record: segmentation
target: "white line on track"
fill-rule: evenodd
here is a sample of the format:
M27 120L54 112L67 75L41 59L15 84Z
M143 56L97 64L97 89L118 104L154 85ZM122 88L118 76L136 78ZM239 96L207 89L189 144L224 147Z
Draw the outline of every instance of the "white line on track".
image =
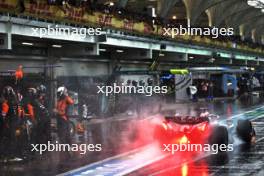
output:
M233 119L237 117L239 117L246 114L246 113L250 113L256 111L256 110L264 108L264 106L263 106L256 108L252 110L241 113L240 114L234 115L230 117L229 118Z
M264 124L263 120L262 122L252 122L253 125L264 125Z
M261 138L257 140L256 139L256 143L257 143L263 140L264 138L263 136L262 138Z

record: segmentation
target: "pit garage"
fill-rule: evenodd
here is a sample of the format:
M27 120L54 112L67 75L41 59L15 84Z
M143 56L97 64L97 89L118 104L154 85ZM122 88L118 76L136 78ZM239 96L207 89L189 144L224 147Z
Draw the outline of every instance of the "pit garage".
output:
M260 0L113 0L0 0L0 167L1 175L80 176L147 175L196 176L223 175L227 176L244 175L263 176L264 94L264 45L263 22L264 2Z

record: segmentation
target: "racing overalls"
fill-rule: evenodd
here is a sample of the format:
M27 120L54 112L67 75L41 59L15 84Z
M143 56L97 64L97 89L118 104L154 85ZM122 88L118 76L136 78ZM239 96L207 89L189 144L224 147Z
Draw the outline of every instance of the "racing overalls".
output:
M49 139L50 141L50 116L48 111L44 105L37 99L33 99L35 100L31 100L25 103L24 107L25 111L25 115L30 119L33 124L32 132L31 135L31 139L32 143L39 144L44 144L48 142Z
M56 107L57 115L57 120L58 136L60 140L61 143L66 144L71 144L70 127L69 120L67 116L67 112L68 106L74 104L74 103L73 99L68 96L64 96L64 97L58 100L57 103Z
M39 143L46 143L51 140L50 120L50 114L48 110L39 99L38 99L34 101L33 106L34 108L35 106L35 114L37 122L37 130L36 130L38 138Z

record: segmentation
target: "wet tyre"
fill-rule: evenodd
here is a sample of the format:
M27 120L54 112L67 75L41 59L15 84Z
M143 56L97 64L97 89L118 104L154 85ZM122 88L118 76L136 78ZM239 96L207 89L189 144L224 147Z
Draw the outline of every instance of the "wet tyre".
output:
M255 136L255 131L253 127L251 122L248 120L239 120L237 124L236 130L238 137L244 141L244 142L249 143L250 143L253 136Z
M221 144L225 144L227 147L228 143L228 131L226 127L224 126L215 126L212 130L212 132L209 138L209 143L210 145L217 144L220 146Z

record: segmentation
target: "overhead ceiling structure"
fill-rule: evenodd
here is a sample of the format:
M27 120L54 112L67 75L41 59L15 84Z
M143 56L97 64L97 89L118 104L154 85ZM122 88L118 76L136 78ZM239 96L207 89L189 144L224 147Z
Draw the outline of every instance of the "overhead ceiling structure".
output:
M264 43L264 0L111 0L119 7L125 8L131 11L141 12L145 9L150 8L155 8L157 16L167 19L184 19L189 21L192 26L209 26L234 28L235 34L240 35L242 39L249 39L257 43ZM109 0L98 0L99 3L105 3L109 2Z

